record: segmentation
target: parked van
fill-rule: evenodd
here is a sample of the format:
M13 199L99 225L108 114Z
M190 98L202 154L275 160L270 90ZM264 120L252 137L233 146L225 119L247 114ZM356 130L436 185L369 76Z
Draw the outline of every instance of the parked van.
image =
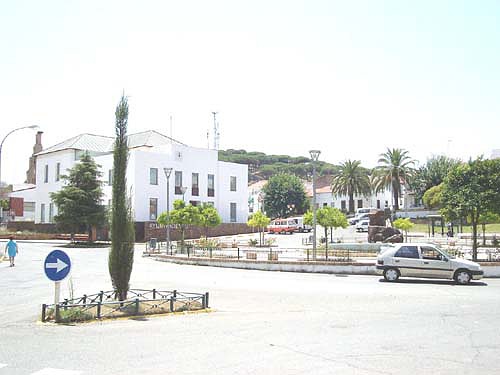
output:
M290 220L294 220L296 228L296 232L301 232L299 233L307 232L311 232L312 230L312 226L304 224L303 216L298 216L296 217L292 217L288 219Z
M369 213L374 210L378 210L377 209L372 207L367 207L369 208L358 208L356 211L355 217L356 216L360 216L360 215Z
M297 224L295 220L291 219L276 219L272 221L271 222L270 224L267 228L269 234L284 234L288 233L293 234L296 230L297 232Z

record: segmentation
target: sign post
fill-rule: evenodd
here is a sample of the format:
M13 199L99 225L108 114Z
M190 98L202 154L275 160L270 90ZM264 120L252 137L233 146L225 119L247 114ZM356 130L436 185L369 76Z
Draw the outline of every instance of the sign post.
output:
M44 269L45 273L49 280L54 281L55 286L54 297L54 301L55 309L60 299L60 282L68 276L70 272L71 268L71 262L69 257L64 251L58 250L54 250L48 254L45 260L44 265Z

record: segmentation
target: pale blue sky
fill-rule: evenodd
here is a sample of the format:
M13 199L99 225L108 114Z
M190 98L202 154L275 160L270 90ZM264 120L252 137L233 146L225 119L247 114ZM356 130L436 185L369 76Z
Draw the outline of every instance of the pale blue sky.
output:
M493 148L500 148L499 104L500 92L500 2L492 1L223 1L0 1L0 138L14 127L35 123L41 125L46 147L83 132L113 136L114 110L123 89L130 98L129 132L155 129L169 134L169 116L173 115L173 137L196 147L207 147L206 132L212 128L212 111L219 111L221 147L306 156L311 148L322 150L321 159L335 163L348 159L360 159L368 167L375 165L379 155L387 147L407 148L414 158L423 161L432 154L446 153L463 158L484 154L489 156ZM16 183L23 182L34 137L29 130L9 137L4 146L2 161L2 179Z

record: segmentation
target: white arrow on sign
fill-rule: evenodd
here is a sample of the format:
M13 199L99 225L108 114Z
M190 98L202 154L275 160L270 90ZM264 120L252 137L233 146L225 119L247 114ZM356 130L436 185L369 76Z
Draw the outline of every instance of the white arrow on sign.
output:
M50 269L50 268L54 269L55 267L57 273L66 268L67 266L68 268L68 264L57 258L56 263L47 263L45 267Z

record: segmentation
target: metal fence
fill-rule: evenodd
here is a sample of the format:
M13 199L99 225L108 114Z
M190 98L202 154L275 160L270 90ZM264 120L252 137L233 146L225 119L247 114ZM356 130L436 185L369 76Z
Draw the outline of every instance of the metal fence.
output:
M131 298L125 301L117 301L115 291L102 291L98 293L90 295L85 295L75 299L66 299L56 305L43 304L41 318L42 322L53 321L57 323L64 322L73 322L107 318L112 318L128 316L135 316L167 313L205 309L209 307L209 293L200 294L196 293L180 292L176 290L170 291L162 291L154 289L150 290L142 289L132 289L127 292Z
M203 258L233 260L278 261L313 261L313 251L309 248L246 247L230 248L209 248L188 246L183 249L177 248L172 248L161 253L171 256L181 256L189 258ZM342 262L359 261L366 259L372 259L376 257L378 251L373 249L351 249L347 247L343 249L338 247L326 250L322 247L316 250L316 261ZM145 252L145 255L151 255L158 254L158 252Z

